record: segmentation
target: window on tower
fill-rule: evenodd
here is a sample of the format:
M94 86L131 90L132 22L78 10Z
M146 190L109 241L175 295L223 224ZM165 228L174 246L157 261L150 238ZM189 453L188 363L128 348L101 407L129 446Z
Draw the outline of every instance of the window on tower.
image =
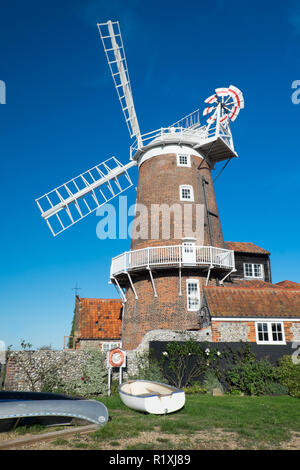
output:
M177 166L181 166L190 167L191 165L190 159L190 155L186 154L177 154Z
M187 310L191 311L195 311L199 310L200 306L200 296L199 281L194 279L189 279L186 281L187 299Z
M194 201L194 198L193 187L188 185L181 185L180 188L180 200L185 201Z

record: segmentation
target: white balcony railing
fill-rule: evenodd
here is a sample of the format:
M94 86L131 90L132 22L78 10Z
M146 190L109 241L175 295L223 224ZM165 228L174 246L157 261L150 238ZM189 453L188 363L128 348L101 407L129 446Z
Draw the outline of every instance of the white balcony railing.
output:
M226 143L226 145L234 151L234 147L231 133L229 128L216 121L211 124L206 126L196 122L188 127L181 126L181 121L177 122L172 127L156 129L156 130L144 134L134 141L130 148L130 159L132 159L135 153L142 149L147 149L148 147L157 143L174 143L179 141L183 143L186 142L190 142L195 148L200 147L215 139L220 138Z
M111 265L111 277L119 274L123 272L127 272L133 269L145 269L149 267L170 266L178 267L183 266L203 266L224 268L229 270L234 269L234 252L231 250L208 246L167 245L169 246L151 247L125 252L113 258Z

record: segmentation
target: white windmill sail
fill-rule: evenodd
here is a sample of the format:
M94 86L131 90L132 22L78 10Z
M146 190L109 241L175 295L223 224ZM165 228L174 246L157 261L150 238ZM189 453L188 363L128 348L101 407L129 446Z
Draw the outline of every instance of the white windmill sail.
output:
M107 59L123 112L129 132L131 138L136 137L139 142L141 135L134 105L131 86L127 64L121 33L118 20L115 22L109 21L105 23L98 23L98 27Z
M132 161L125 165L121 164L115 157L112 157L81 174L37 199L36 202L41 212L41 215L47 223L53 235L57 235L76 223L104 204L120 194L133 185L128 170L137 163Z

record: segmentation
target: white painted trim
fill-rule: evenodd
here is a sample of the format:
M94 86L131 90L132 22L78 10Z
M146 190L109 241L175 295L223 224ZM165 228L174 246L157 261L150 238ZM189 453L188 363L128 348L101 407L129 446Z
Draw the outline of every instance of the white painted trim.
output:
M201 303L201 297L200 293L199 280L197 279L190 278L186 280L186 292L187 310L190 311L197 311L200 309ZM196 308L189 308L189 304L188 300L189 296L188 291L188 283L193 283L197 284L198 295L199 301L199 306Z
M258 322L285 322L283 321L289 322L293 321L294 322L300 322L300 317L295 318L275 317L213 317L212 315L211 319L212 321L221 322L225 322L225 321L229 322L233 322L235 321L240 322L244 321L245 322L251 321Z
M186 145L167 144L165 145L159 145L146 151L138 158L138 167L147 160L160 155L171 154L186 153L197 156L203 159L203 156L196 150L191 147Z
M180 167L191 167L191 157L190 153L189 153L179 152L181 153L177 153L177 166ZM188 157L187 158L187 164L184 164L180 163L180 156Z
M180 185L179 188L180 197L180 201L189 202L194 202L194 193L193 186L191 185ZM184 189L189 189L190 191L191 198L189 199L183 198L182 195L182 190Z
M264 280L265 278L264 272L264 268L263 264L259 263L250 263L244 262L243 264L244 278L247 279L253 279ZM261 276L250 276L246 275L246 270L245 266L246 264L248 265L252 265L252 271L254 274L254 265L258 265L261 266Z
M256 342L258 344L263 344L270 345L268 344L279 345L286 344L285 335L284 322L282 321L277 321L264 320L262 321L257 321L255 322ZM268 333L269 339L272 335L272 332L269 326L273 323L277 323L281 324L281 331L283 338L281 341L268 340L268 341L258 339L258 323L266 323L268 326Z

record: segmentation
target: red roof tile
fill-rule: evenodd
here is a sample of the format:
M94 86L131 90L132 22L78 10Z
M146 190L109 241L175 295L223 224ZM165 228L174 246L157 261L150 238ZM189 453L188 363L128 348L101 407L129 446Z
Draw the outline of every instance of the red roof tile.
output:
M107 299L85 298L76 297L76 308L77 312L76 319L76 335L78 338L101 339L121 339L121 329L122 301L117 299Z
M269 256L270 252L250 242L235 242L227 241L225 243L228 249L232 250L236 252L254 253L259 254L265 254Z
M300 289L300 283L294 282L289 280L285 280L280 282L279 282L275 284L276 286L287 289L292 289L296 290Z
M272 283L261 280L255 279L248 280L240 279L234 279L234 282L230 282L224 283L224 287L235 288L251 288L249 289L258 288L263 288L267 289L269 288L274 289L274 288L278 289L282 288L280 285L276 284L272 284Z
M275 317L280 318L295 317L300 318L300 291L287 289L275 288L270 288L266 289L260 288L253 289L247 288L227 288L207 286L203 289L209 310L212 317L242 317L246 318L257 317Z

